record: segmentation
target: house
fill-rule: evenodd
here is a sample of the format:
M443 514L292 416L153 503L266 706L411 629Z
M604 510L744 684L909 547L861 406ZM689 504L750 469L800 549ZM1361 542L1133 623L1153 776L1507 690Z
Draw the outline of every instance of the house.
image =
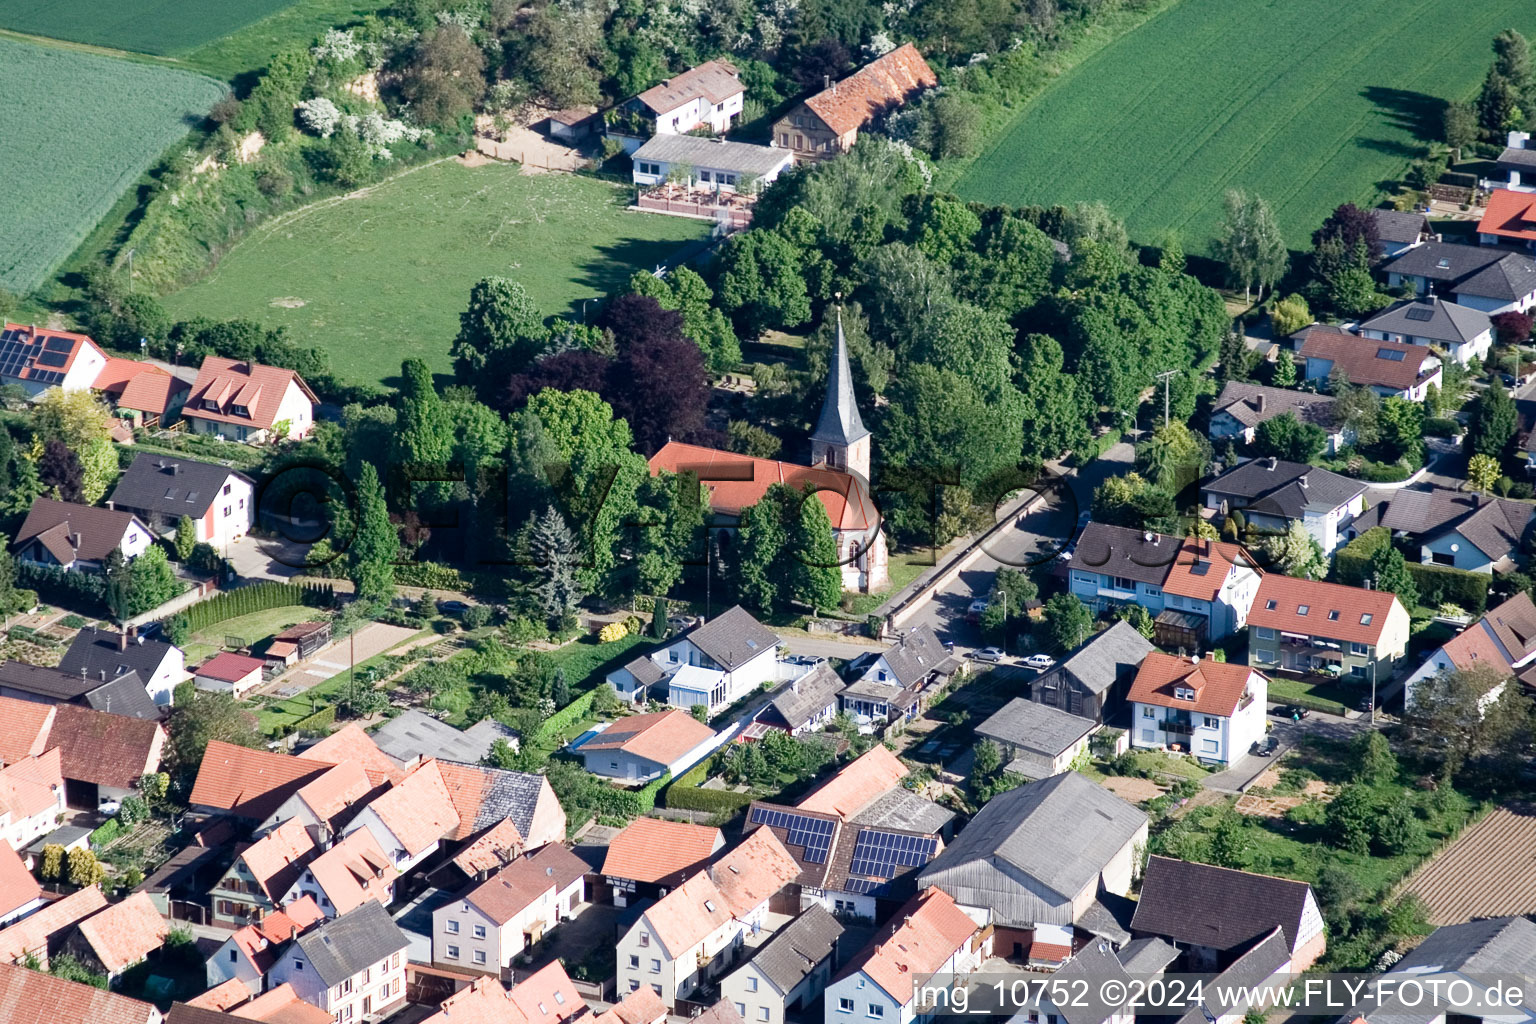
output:
M237 699L242 698L264 681L265 661L260 658L223 650L193 670L194 680L197 689L213 692L227 692Z
M0 844L0 928L4 928L24 918L43 907L45 902L42 891L17 852L7 844Z
M1081 532L1069 568L1070 591L1092 609L1114 608L1129 602L1143 605L1154 619L1154 639L1163 646L1200 650L1243 628L1262 573L1253 557L1239 544L1175 536L1091 522Z
M1497 168L1507 174L1506 189L1515 192L1536 192L1536 146L1532 146L1530 133L1512 130L1507 134L1507 145L1496 160Z
M0 1007L5 1007L7 1024L162 1024L163 1017L155 1005L126 997L82 983L70 981L24 967L0 963Z
M976 736L998 745L1007 770L1033 782L1068 770L1088 750L1090 738L1100 727L1095 721L1046 705L1015 697L976 728Z
M254 824L263 820L301 787L332 768L333 764L230 744L219 740L211 740L208 745L189 797L191 809L207 813L222 813Z
M57 713L51 705L0 696L0 764L10 764L43 754L49 748L48 739Z
M60 938L81 921L108 905L99 885L91 885L48 903L26 917L0 931L0 964L20 964L34 957L39 970L48 970L50 954L61 945Z
M1491 917L1438 928L1388 970L1382 979L1398 986L1395 993L1370 1000L1370 1008L1360 1009L1343 1019L1355 1020L1387 1001L1392 1007L1391 1021L1403 1024L1444 1024L1465 1019L1490 1022L1502 1020L1527 1020L1536 1014L1536 1000L1528 986L1523 988L1517 1004L1510 1005L1508 988L1502 1005L1491 1000L1493 978L1529 977L1536 972L1536 925L1525 917ZM1501 1010L1474 1010L1468 1014L1449 1012L1443 1002L1409 1009L1398 1004L1410 992L1400 986L1414 978L1426 981L1437 978L1442 986L1468 986L1468 994L1486 1007L1501 1006ZM1433 990L1427 982L1420 990Z
M942 888L929 888L911 900L876 936L873 942L856 954L827 986L824 1019L829 1024L858 1019L907 1024L926 1019L931 1008L919 1004L917 982L935 973L970 974L991 954L994 939Z
M1536 509L1528 503L1441 488L1424 491L1404 489L1396 491L1375 509L1377 523L1397 536L1418 540L1420 562L1487 574L1513 570L1536 526Z
M164 945L169 928L146 893L133 893L121 902L107 906L79 923L74 934L66 941L64 948L90 970L106 975L114 985L125 970L142 961Z
M579 143L591 134L596 120L594 107L576 107L559 110L553 113L547 118L546 131L551 138L568 143Z
M349 723L305 748L296 755L298 759L338 765L352 760L362 767L370 782L376 786L386 783L396 783L405 777L407 767L413 767L417 759L412 759L403 765L381 749L376 740L355 723Z
M363 807L346 827L348 832L367 827L399 871L404 873L436 851L443 840L456 832L462 823L436 760L429 760L422 763L401 781Z
M1156 648L1127 622L1117 621L1106 630L1088 638L1057 661L1055 665L1032 681L1028 696L1032 701L1077 715L1101 724L1119 714L1131 680L1144 657Z
M753 192L771 183L794 163L790 153L773 147L687 135L657 133L633 153L632 181L638 186L647 187L672 182L712 189L717 192Z
M1384 257L1391 258L1427 240L1430 235L1428 218L1420 212L1373 209L1366 212L1376 226L1377 235Z
M289 667L314 656L325 649L331 643L331 623L323 621L294 624L274 634L263 656L269 666Z
M1328 555L1334 552L1344 541L1344 528L1365 509L1365 484L1322 468L1271 458L1252 459L1231 468L1201 485L1201 500L1204 507L1220 514L1233 510L1242 512L1250 528L1282 535L1293 522L1299 522Z
M612 838L607 849L601 873L611 890L614 905L625 908L632 899L659 898L705 866L724 845L723 835L718 828L682 822L643 817L633 821Z
M73 571L99 571L109 554L116 549L129 561L147 550L153 542L153 536L144 524L131 513L38 497L33 502L16 538L14 549L18 560L40 566L54 566Z
M669 1013L658 995L647 986L634 992L628 993L610 1009L594 1017L592 1024L664 1024Z
M1439 647L1405 680L1405 705L1412 706L1418 684L1442 672L1490 669L1499 681L1479 702L1484 708L1499 696L1507 679L1513 676L1523 676L1536 658L1536 605L1527 593L1521 592L1508 599Z
M1451 299L1455 304L1491 315L1512 311L1524 312L1536 305L1536 259L1505 249L1431 241L1406 250L1383 265L1391 290L1410 286L1419 297L1438 293Z
M742 110L745 90L736 68L724 60L711 60L665 80L620 105L617 119L611 119L606 134L619 140L627 153L639 159L636 152L646 139L666 135L682 136L702 128L718 136L725 134Z
M702 703L713 712L779 678L778 655L779 637L738 604L709 621L698 624L647 655L633 660L606 677L621 696L640 704L654 698L685 710Z
M1250 445L1255 439L1257 426L1266 421L1288 413L1301 422L1321 427L1328 434L1327 451L1331 455L1346 443L1344 435L1334 422L1334 398L1325 395L1229 380L1224 386L1212 406L1208 433L1212 441L1235 437Z
M959 670L961 663L948 652L930 625L913 627L893 646L877 654L862 655L850 663L849 670L854 679L842 692L839 699L844 711L856 717L862 716L891 722L915 718L922 710L924 693L941 686Z
M111 404L119 417L135 427L152 428L169 424L179 413L190 390L190 384L150 363L109 356L91 386Z
M26 850L35 841L53 831L66 812L65 781L62 771L62 751L55 745L40 755L28 755L18 759L6 761L0 769L0 842L18 851Z
M1409 640L1409 615L1394 594L1272 574L1265 576L1249 619L1250 663L1266 671L1325 672L1359 681L1385 682L1394 675Z
M841 821L875 827L916 828L923 831L948 834L954 818L953 813L905 788L903 781L910 773L906 766L883 745L877 745L846 765L801 800L799 809L838 816Z
M117 802L136 793L140 777L159 771L167 735L163 726L154 721L104 712L71 704L55 705L56 716L47 742L60 750L66 800L72 806L92 809L109 802Z
M988 920L996 928L998 954L1024 960L1033 965L1055 967L1066 961L1082 943L1077 930L1123 942L1130 937L1106 909L1101 894L1127 895L1148 836L1147 814L1075 772L1067 772L994 796L945 850L918 877L920 887L940 887L980 920Z
M423 1024L544 1024L557 1024L586 1015L588 1008L558 959L514 985L509 991L495 978L481 977L443 1002L439 1013L426 1018ZM615 1014L621 1024L657 1024L653 1017ZM626 999L622 1004L637 1010L637 1004Z
M838 710L839 696L846 684L828 662L822 661L805 674L786 681L770 692L768 702L759 710L741 735L746 740L759 739L771 728L796 736L815 731L834 718Z
M163 717L163 711L150 696L136 671L104 682L99 678L16 661L0 661L0 697L51 705L69 703L125 716L157 721Z
M522 848L531 851L550 843L559 843L565 839L567 823L566 815L547 779L542 775L443 760L436 763L460 823L448 836L455 841L475 841L511 823Z
M244 993L242 1001L265 991L267 975L284 946L298 934L325 920L326 916L312 898L305 897L274 911L258 921L239 927L210 954L205 964L206 982L211 989L230 981L240 984Z
M1044 985L1038 1007L1015 1016L1027 1020L1032 1013L1036 1020L1060 1020L1065 1024L1132 1024L1136 1017L1125 994L1130 991L1131 978L1127 967L1106 941L1100 940L1086 945L1052 975L1048 984ZM1094 992L1094 998L1084 1000L1072 998L1071 992Z
M191 433L215 436L230 440L260 444L272 440L297 440L307 436L313 426L316 397L295 371L210 355L205 357L182 412Z
M938 84L936 76L915 47L907 43L881 56L842 81L830 83L823 90L793 108L773 125L773 145L793 152L796 162L820 161L849 151L857 140L859 131L875 119L906 104L921 92Z
M224 552L230 544L246 535L255 523L254 481L244 474L224 466L155 453L140 453L119 479L107 503L109 507L132 513L162 536L173 537L182 516L192 520L196 540Z
M416 709L409 709L385 722L371 734L372 741L381 751L399 764L410 766L425 758L476 764L485 759L496 739L506 739L516 750L519 739L516 732L491 719L485 719L466 730L460 730Z
M617 944L618 990L622 995L648 985L670 1009L723 976L741 955L748 932L756 936L766 923L769 901L794 880L799 868L790 853L772 832L759 829L705 870L693 875L644 911Z
M289 821L296 821L308 830L318 844L327 844L337 835L354 810L364 804L374 792L373 783L358 762L348 760L330 767L322 774L307 782L284 800L255 827L254 834L261 835Z
M1368 387L1383 397L1397 397L1412 401L1423 401L1429 386L1441 386L1443 372L1440 359L1427 347L1387 341L1374 342L1335 328L1313 327L1306 330L1300 345L1300 354L1304 361L1304 380L1326 381L1341 376L1354 386Z
M1247 1015L1252 1004L1244 998L1244 992L1280 991L1301 967L1292 963L1283 930L1277 927L1210 980L1210 995L1201 1005L1188 1009L1175 1024L1239 1024Z
M450 969L499 974L521 951L538 942L583 901L586 864L562 844L552 842L532 855L517 860L433 912L432 961Z
M1282 931L1286 951L1296 971L1308 969L1326 950L1323 920L1316 897L1307 883L1244 871L1152 855L1144 870L1140 895L1130 927L1135 936L1163 938L1182 952L1186 971L1207 971L1224 969L1279 927Z
M1395 303L1361 323L1357 330L1366 339L1429 347L1444 352L1456 363L1465 367L1474 359L1485 360L1492 346L1493 330L1490 316L1481 310L1431 297Z
M308 860L281 898L283 906L290 906L306 898L311 899L327 919L348 913L371 899L387 906L393 901L394 885L400 874L369 829L360 829L348 834L334 845Z
M146 638L133 628L125 630L104 630L88 626L78 632L57 667L61 672L106 682L135 672L143 686L157 705L168 706L172 703L174 688L186 679L184 652L167 640Z
M405 1002L405 955L409 941L380 903L370 899L353 911L320 924L298 935L279 957L269 973L273 985L290 984L298 998L332 1014L337 1024L375 1017L384 1017Z
M1485 204L1485 211L1477 227L1480 244L1492 246L1505 246L1536 251L1536 196L1529 192L1506 189L1500 189L1491 193Z
M92 386L107 362L105 354L87 335L4 322L0 335L0 383L18 385L30 397L35 397L55 385L65 392L85 391Z
M720 982L721 997L731 1002L736 1012L743 1020L767 1024L785 1024L786 1010L805 1010L818 998L831 979L840 938L846 929L834 916L817 905L807 910L777 932L744 964Z
M1204 762L1231 764L1266 739L1267 678L1247 665L1216 662L1214 656L1185 658L1154 652L1147 657L1132 684L1128 699L1132 708L1131 745L1139 748L1183 750Z
M229 869L210 891L213 922L235 926L259 922L280 908L305 868L320 851L304 824L289 820L253 843L238 851Z
M715 732L686 712L674 708L666 711L642 714L620 719L581 745L577 751L583 758L588 772L634 784L652 781L669 771L678 776L717 740ZM689 669L685 668L678 675L686 675Z
M228 1013L231 1008L250 1001L250 993L242 982L232 978L216 985L184 1003L173 1003L167 1021L171 1024L232 1024L240 1019Z

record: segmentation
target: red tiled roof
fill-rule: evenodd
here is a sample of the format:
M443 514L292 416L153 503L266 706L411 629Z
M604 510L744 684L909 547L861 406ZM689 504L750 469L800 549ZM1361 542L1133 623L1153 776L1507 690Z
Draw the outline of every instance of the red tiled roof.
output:
M81 351L88 347L106 358L88 335L45 328L39 328L5 322L4 331L16 331L22 333L18 340L27 346L24 356L24 363L19 370L5 375L17 379L30 379L39 371L50 371L67 374ZM47 365L37 363L38 357L44 353L46 344L50 339L59 339L68 343L68 347L61 349L64 356L63 365Z
M900 785L909 772L894 754L882 745L876 745L863 755L847 765L798 804L798 809L833 814L847 820L878 798Z
M1440 371L1439 365L1425 366L1434 355L1428 347L1389 341L1374 340L1324 327L1314 327L1307 331L1300 347L1302 357L1330 361L1333 370L1343 371L1352 385L1361 386L1373 385L1406 391ZM1383 352L1402 353L1401 358L1383 358L1378 355Z
M1536 241L1536 194L1518 192L1507 189L1497 189L1489 196L1483 216L1478 225L1477 232L1507 239L1525 241Z
M495 977L480 978L442 1003L440 1012L426 1019L422 1024L555 1024L586 1013L587 1005L577 992L559 960L555 960L508 990Z
M696 472L707 491L710 508L719 513L737 515L745 508L759 501L772 484L781 483L800 490L813 489L826 508L834 530L863 531L879 523L880 517L865 485L852 475L823 467L809 467L669 441L649 461L650 472Z
M217 654L194 670L195 675L230 683L237 683L245 679L254 672L259 672L266 665L262 659L227 651Z
M63 773L66 778L122 789L132 789L141 775L158 771L166 735L164 728L156 721L113 714L71 704L59 704L48 744L61 748Z
M355 761L345 761L337 764L299 789L297 794L321 821L332 822L368 795L374 787L363 770Z
M0 931L0 962L9 963L21 960L29 953L36 954L45 966L48 959L48 943L50 938L107 906L107 902L99 886L93 885L54 901L16 923Z
M1248 618L1249 625L1326 638L1337 641L1376 645L1397 599L1391 592L1371 590L1318 581L1312 581L1271 573L1262 578ZM1299 612L1302 607L1308 608L1305 616Z
M460 850L453 858L453 863L466 875L472 878L485 871L505 865L521 855L526 845L515 824L509 819L503 819L482 832L480 836ZM461 821L465 813L460 808ZM447 772L444 781L448 781Z
M415 855L441 839L452 836L459 827L461 820L450 797L436 759L427 759L403 780L368 805L409 854Z
M289 819L242 851L239 856L250 873L269 899L275 903L283 898L309 859L315 855L317 848L307 829L298 819Z
M295 371L208 355L202 364L183 411L184 416L265 429L272 427L290 382L296 383L312 404L319 401ZM241 405L249 410L250 416L236 415L226 411L233 405ZM219 412L203 408L203 402L210 399L218 403Z
M1191 660L1153 651L1143 661L1127 695L1128 701L1189 710L1207 714L1229 717L1234 714L1248 687L1250 676L1265 678L1247 665L1220 663L1211 658ZM1175 696L1175 687L1187 687L1194 691L1194 700L1184 700Z
M302 1000L290 984L286 982L230 1012L233 1016L262 1022L266 1024L334 1024L334 1018L332 1014Z
M699 97L704 98L711 106L722 103L727 99L745 91L735 67L725 61L711 60L690 69L640 93L637 98L658 115L665 114Z
M0 697L0 764L6 764L43 753L56 714L53 705L7 697Z
M306 895L267 915L258 922L240 927L230 937L238 945L259 974L265 974L275 962L282 945L315 924L325 920L325 916L312 897Z
M222 983L187 1001L185 1005L221 1013L248 1000L250 993L244 982L237 978L231 977Z
M547 893L554 891L554 880L529 858L521 858L497 872L463 897L498 925L504 925Z
M684 711L675 709L631 716L619 720L583 745L582 752L616 749L667 766L714 736L714 731Z
M1442 649L1449 660L1459 669L1468 670L1478 667L1489 666L1502 674L1510 673L1513 669L1483 621L1479 620L1445 643Z
M871 62L852 75L806 100L806 104L827 126L840 135L861 127L881 112L902 105L921 89L937 86L937 78L915 47L909 42Z
M658 1024L666 1019L669 1011L661 999L649 986L643 986L637 990L625 994L623 998L609 1010L594 1018L593 1024Z
M163 945L169 928L147 893L135 892L122 902L108 907L88 918L78 926L78 932L104 967L113 974L146 958L148 954Z
M0 810L10 809L13 824L17 819L30 818L59 809L64 785L62 770L62 751L54 746L39 757L29 757L0 769Z
M159 1012L153 1005L81 983L68 981L19 966L0 964L0 1020L10 1024L147 1024L160 1018Z
M1167 593L1199 600L1214 601L1234 566L1253 571L1256 575L1264 575L1253 557L1239 544L1190 538L1184 538L1179 556L1169 567L1168 574L1162 586Z
M356 761L362 768L375 786L387 781L396 782L405 777L405 770L379 748L365 730L355 723L349 723L298 754L299 758L340 764L347 761Z
M724 844L720 829L689 823L642 817L631 823L611 840L602 869L603 875L649 883L702 866Z
M309 863L308 869L334 907L337 915L348 913L371 898L387 906L391 895L390 888L400 874L369 829L361 828L349 834L334 846Z
M779 838L769 828L759 828L739 845L721 858L710 869L710 874L734 916L744 917L797 878L801 868Z
M238 746L222 741L210 741L199 770L190 799L191 805L226 810L242 817L263 819L303 785L331 768L332 764L297 758L282 754Z
M163 415L172 404L172 396L188 390L190 385L154 365L129 359L108 356L106 364L98 374L92 388L106 394L120 407L136 411Z
M975 933L977 926L955 903L948 893L937 887L931 887L909 901L878 934L876 940L848 964L838 977L846 977L861 970L901 1006L913 1000L914 980L935 972Z
M674 956L679 955L716 929L731 921L733 916L725 898L708 873L701 873L692 876L646 910L644 916L666 949Z

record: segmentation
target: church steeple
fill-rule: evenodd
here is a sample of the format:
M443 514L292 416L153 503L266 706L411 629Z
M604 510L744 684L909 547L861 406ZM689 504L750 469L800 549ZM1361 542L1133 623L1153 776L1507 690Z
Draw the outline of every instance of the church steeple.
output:
M815 430L811 436L813 465L824 463L832 467L853 473L867 481L869 477L869 431L864 425L856 404L847 345L839 307L834 348L830 360L827 392Z

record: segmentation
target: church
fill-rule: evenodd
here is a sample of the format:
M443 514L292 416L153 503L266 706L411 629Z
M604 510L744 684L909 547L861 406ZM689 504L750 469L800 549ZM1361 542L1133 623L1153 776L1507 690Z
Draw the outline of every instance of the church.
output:
M720 527L724 545L733 539L727 527L740 518L742 510L758 502L772 484L781 483L802 491L813 491L826 508L838 547L844 590L870 592L887 587L889 553L878 510L870 490L871 437L856 407L847 343L839 320L826 397L811 442L811 466L807 466L670 441L649 460L650 472L695 472L708 496L714 527Z

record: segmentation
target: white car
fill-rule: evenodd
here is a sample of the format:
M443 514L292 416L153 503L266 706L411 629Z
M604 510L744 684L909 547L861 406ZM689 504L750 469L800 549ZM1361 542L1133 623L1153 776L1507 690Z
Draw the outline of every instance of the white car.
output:
M1027 667L1038 671L1043 672L1054 666L1055 662L1054 658L1047 655L1037 653L1029 656L1023 660L1022 664Z
M992 663L1000 663L1005 657L1004 652L999 648L994 646L981 649L976 651L971 654L971 658L977 661Z
M105 817L113 817L119 813L121 806L120 801L116 800L108 800L100 803L97 809L99 814Z

